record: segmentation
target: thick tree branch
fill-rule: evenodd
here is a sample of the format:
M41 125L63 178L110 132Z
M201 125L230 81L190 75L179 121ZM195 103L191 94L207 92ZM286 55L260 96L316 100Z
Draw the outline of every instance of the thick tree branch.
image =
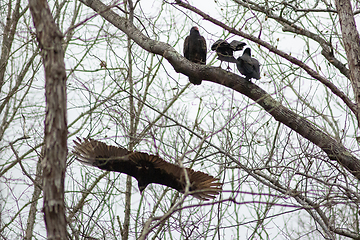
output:
M149 52L161 55L173 66L175 70L188 76L192 76L223 85L245 95L255 101L267 111L278 121L286 125L322 149L328 156L331 160L335 160L350 171L356 178L360 179L360 161L348 151L347 151L343 145L322 131L313 124L285 107L275 100L265 91L256 85L235 74L226 71L215 67L201 65L193 63L183 57L168 44L153 40L144 35L133 25L124 18L119 16L111 10L99 0L82 0L83 3L97 12L116 27L125 33L137 43L141 47Z
M45 122L44 151L44 157L41 164L43 168L44 213L44 217L47 231L47 239L56 240L56 239L63 240L67 238L64 197L64 183L67 152L67 126L66 113L67 109L66 100L66 76L64 60L64 53L62 47L62 40L63 36L55 23L46 0L29 0L29 5L36 31L38 41L42 50L42 55L45 72L45 86L46 108Z
M290 26L284 24L283 31L286 32L291 32L296 34L305 36L319 43L322 48L321 54L327 59L329 63L330 63L338 69L343 75L349 79L350 79L350 75L349 71L346 66L335 57L333 48L330 43L326 41L318 35L313 33L308 30L299 27L295 25ZM346 101L350 101L350 99L346 99ZM353 104L352 102L349 104ZM345 101L344 98L343 101Z

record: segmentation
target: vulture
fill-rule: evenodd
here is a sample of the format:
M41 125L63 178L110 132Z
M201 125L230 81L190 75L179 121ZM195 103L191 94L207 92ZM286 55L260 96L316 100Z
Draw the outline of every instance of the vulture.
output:
M137 179L140 192L141 194L148 184L153 183L161 184L172 188L184 194L186 183L184 169L177 165L165 161L160 157L141 152L132 152L122 148L108 145L100 141L85 138L82 140L78 138L74 142L75 144L73 152L77 159L82 163L94 166L107 171L114 171L127 174ZM222 191L222 183L217 182L220 180L205 173L187 168L186 169L190 184L189 189L191 195L201 200L209 200L215 198L217 194Z
M237 61L237 67L240 73L244 75L248 81L249 80L252 78L259 79L260 79L260 72L259 63L256 59L251 57L251 50L250 48L246 48L243 53L243 55L238 58Z
M206 63L206 59L207 49L206 42L204 37L200 35L198 27L194 26L195 27L192 27L190 31L190 35L185 38L183 51L184 55L185 58L192 62L201 64L205 65ZM193 77L189 77L189 81L195 85L200 85L202 81L202 79L198 79Z
M216 51L218 58L221 62L224 61L228 62L237 63L237 60L234 58L233 53L234 51L238 51L243 49L246 44L246 43L235 40L233 40L230 44L225 40L219 39L211 46L211 50Z

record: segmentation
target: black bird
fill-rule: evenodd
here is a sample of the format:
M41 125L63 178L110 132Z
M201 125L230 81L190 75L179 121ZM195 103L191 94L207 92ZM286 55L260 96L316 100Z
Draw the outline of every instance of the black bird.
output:
M243 55L238 58L237 61L237 67L240 73L244 75L245 75L246 79L249 80L252 78L259 79L260 79L260 72L259 63L256 59L251 57L251 50L250 48L246 48L243 53Z
M180 192L184 193L186 184L184 169L174 164L165 161L159 157L154 155L150 155L146 153L138 152L131 152L123 148L108 145L99 141L91 139L83 139L77 138L78 141L74 140L75 145L73 153L80 162L97 167L104 170L113 171L127 174L137 179L140 192L144 190L149 183L158 183L173 188ZM189 191L195 191L190 195L202 200L209 200L215 198L218 193L222 190L222 183L219 183L217 179L205 173L186 168L190 184Z
M246 43L235 40L234 40L229 44L226 40L218 39L211 47L211 49L217 53L218 57L218 58L221 62L224 61L228 62L237 63L237 61L234 57L232 52L237 51L242 50Z
M205 66L206 62L206 58L207 50L206 42L204 37L200 35L199 30L195 25L194 27L192 27L190 31L190 35L185 38L183 51L184 55L185 58L195 63L204 64ZM200 85L202 81L202 79L192 78L194 77L189 77L189 81L194 84L196 85Z

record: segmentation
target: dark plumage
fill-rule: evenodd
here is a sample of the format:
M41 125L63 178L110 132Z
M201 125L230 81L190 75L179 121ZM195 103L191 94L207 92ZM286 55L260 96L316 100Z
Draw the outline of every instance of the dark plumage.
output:
M144 190L148 184L153 183L162 184L177 190L183 193L186 185L184 169L175 164L169 163L157 156L139 152L131 152L123 148L108 145L99 141L91 139L82 139L78 138L74 141L75 145L73 153L79 161L99 168L105 170L118 172L127 174L137 179L140 192ZM190 194L199 199L204 200L214 199L221 190L222 183L216 182L219 180L205 173L186 168L190 183L189 191L199 191Z
M185 58L195 63L203 64L205 65L206 64L206 60L207 48L205 38L201 36L197 27L192 27L190 31L190 35L185 38L184 45L184 50L183 48L184 56ZM192 83L196 85L200 85L202 81L202 79L192 78L194 77L189 77L189 81Z
M243 49L246 44L246 43L240 41L234 40L230 43L230 45L234 51L238 51Z
M229 44L226 40L218 39L211 47L211 49L217 53L218 57L218 58L221 62L224 61L228 62L237 63L237 60L234 58L233 53L235 51L242 50L246 43L235 40L234 40Z
M237 67L241 74L243 74L246 78L248 80L252 79L250 78L260 79L260 72L259 63L256 59L251 57L251 50L250 48L246 48L243 53L243 55L238 58L237 61Z

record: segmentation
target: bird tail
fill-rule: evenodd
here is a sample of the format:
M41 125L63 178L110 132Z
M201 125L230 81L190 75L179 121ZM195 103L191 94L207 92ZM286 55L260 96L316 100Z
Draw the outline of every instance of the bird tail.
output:
M221 61L231 62L232 63L236 63L238 62L237 59L236 59L232 56L218 55L218 59Z

